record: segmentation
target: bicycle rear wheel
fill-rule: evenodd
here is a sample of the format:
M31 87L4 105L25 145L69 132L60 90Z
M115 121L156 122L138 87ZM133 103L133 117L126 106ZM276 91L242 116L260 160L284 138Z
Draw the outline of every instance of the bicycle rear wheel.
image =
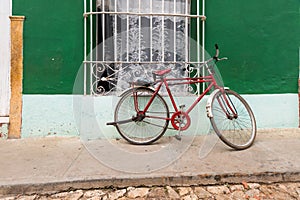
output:
M256 135L256 123L255 118L252 111L250 107L244 99L237 93L228 89L223 90L223 93L220 89L213 97L211 106L212 116L210 120L214 130L219 137L224 143L233 148L237 150L242 150L250 147L253 143L255 139Z
M158 94L154 97L153 101L144 116L137 118L138 114L135 105L137 105L139 111L143 111L152 96L153 96L154 92L152 89L144 87L129 89L122 97L118 103L115 110L115 114L114 118L115 122L120 122L125 121L125 123L117 123L116 127L121 136L129 142L133 144L149 144L154 142L160 138L164 134L167 129L169 121L169 110L167 105L164 99Z

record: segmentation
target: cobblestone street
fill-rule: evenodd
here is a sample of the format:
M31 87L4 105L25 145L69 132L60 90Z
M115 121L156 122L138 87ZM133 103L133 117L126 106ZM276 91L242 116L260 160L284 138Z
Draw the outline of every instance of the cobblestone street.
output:
M263 184L242 182L241 184L228 185L210 186L172 187L168 186L164 187L133 187L114 189L104 189L82 190L70 191L52 194L41 194L23 195L0 198L2 200L34 200L53 199L60 200L58 199L81 200L94 200L98 199L105 200L139 199L177 199L190 200L204 199L219 200L234 199L238 200L242 199L259 200L270 199L286 200L293 199L297 200L300 199L300 183L283 183Z

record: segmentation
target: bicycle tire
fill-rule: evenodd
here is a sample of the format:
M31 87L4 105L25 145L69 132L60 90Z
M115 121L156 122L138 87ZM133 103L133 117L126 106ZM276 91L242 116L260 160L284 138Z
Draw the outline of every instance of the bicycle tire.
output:
M213 97L211 106L212 116L210 121L214 130L218 136L224 143L232 148L237 150L241 150L249 148L254 142L256 135L256 123L254 115L250 107L246 101L237 93L229 89L225 89L223 93L220 89ZM235 117L229 117L234 113L230 110L229 106L235 110L238 115ZM225 94L228 101L227 101L223 98Z
M148 116L141 120L142 121L128 120L131 122L123 123L117 123L116 127L120 135L131 144L142 145L150 144L156 141L164 134L168 127L169 121L169 110L167 105L164 99L158 94L156 94L155 98L148 109L146 115ZM115 112L114 118L116 122L131 119L138 115L137 114L134 103L133 94L134 92L137 96L139 110L144 110L145 107L154 93L154 90L146 87L137 87L129 90L123 94L116 107ZM150 118L150 114L156 117L161 117L161 119L154 118Z

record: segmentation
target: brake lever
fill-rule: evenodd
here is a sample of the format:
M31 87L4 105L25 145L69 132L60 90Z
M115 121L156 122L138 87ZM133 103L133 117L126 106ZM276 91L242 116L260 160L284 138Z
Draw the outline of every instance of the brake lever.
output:
M219 60L228 60L228 57L222 57L224 58L220 58Z
M227 57L222 57L224 58L217 58L217 61L225 60L229 60L228 59Z

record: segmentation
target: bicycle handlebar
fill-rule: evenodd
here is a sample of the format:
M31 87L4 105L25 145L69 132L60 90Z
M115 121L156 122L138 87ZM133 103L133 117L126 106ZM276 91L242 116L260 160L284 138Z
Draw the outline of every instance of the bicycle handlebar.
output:
M215 44L216 53L214 57L215 59L218 58L219 54L219 49L218 44Z
M207 63L208 63L214 60L216 61L214 62L217 62L222 60L226 60L229 58L225 57L221 58L217 57L219 56L219 49L218 44L215 44L215 46L216 52L214 56L206 61L204 62ZM183 67L183 71L188 70L189 72L189 66L188 66L184 68Z
M229 58L226 57L222 58L218 58L219 54L219 49L218 44L215 44L216 53L214 57L213 58L216 62L222 60L226 60Z

